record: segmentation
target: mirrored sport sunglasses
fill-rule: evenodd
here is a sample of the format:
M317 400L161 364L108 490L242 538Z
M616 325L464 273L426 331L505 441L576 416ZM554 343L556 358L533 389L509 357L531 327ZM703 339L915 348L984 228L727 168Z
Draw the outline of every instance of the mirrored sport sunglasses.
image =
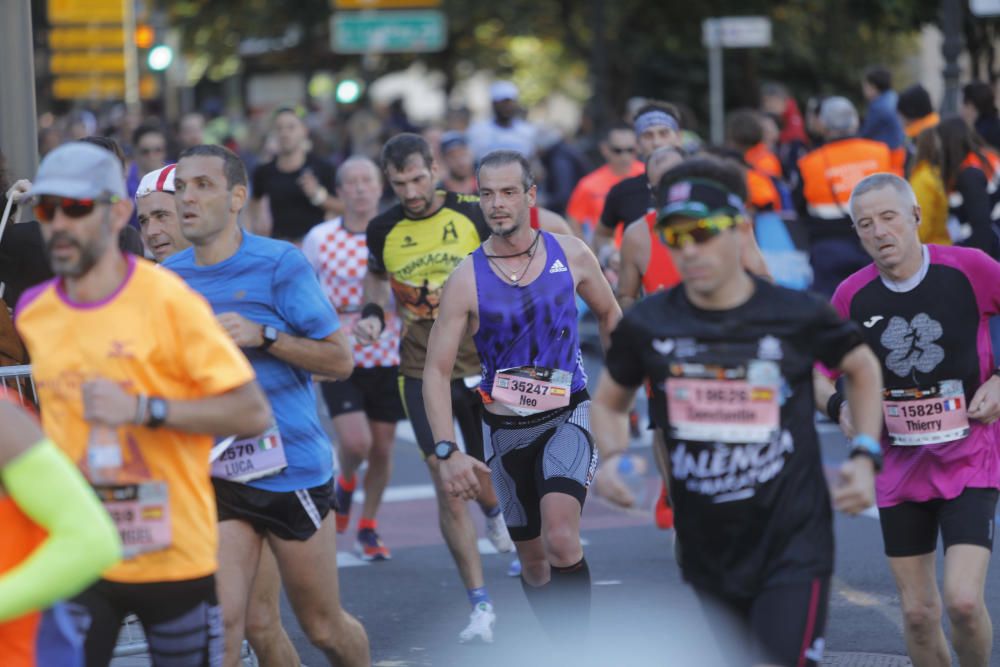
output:
M658 227L659 236L664 244L670 248L679 249L690 243L700 245L714 238L726 230L736 226L745 220L742 216L718 215L683 223L663 225Z
M42 195L36 199L33 208L34 215L39 222L50 222L54 217L57 210L61 209L68 218L80 218L90 214L98 203L112 203L117 201L118 197L112 197L96 199L92 198L81 199L48 195Z

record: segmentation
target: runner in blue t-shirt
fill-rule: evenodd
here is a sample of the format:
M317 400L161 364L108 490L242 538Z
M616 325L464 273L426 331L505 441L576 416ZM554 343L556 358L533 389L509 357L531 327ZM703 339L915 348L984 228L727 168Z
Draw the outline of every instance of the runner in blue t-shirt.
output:
M351 348L306 258L291 244L252 235L239 228L238 215L247 198L247 178L244 165L236 155L220 146L197 146L182 153L175 172L176 200L183 234L194 246L169 258L163 265L176 272L205 297L234 341L245 351L271 404L277 423L271 430L248 438L243 434L219 455L212 468L220 522L220 592L226 632L226 666L239 665L240 645L249 616L254 627L273 629L249 638L261 657L277 664L294 664L298 658L280 625L277 570L262 548L265 538L281 570L286 593L307 636L335 664L353 667L371 664L365 629L340 607L336 562L335 522L329 512L332 489L332 448L317 418L311 373L344 380L354 370Z

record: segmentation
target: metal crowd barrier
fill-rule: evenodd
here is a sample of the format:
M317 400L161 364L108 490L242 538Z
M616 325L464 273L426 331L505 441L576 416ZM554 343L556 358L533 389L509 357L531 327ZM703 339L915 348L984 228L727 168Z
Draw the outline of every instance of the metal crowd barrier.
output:
M34 381L31 375L31 365L26 365L0 367L0 388L5 389L10 396L19 398L23 403L33 405L37 411L38 404Z
M17 397L22 403L33 406L37 410L39 406L35 385L31 372L31 365L12 366L0 367L0 390L6 390L11 397ZM148 646L138 620L133 614L124 620L113 655L115 658L148 656ZM246 667L256 667L258 661L245 640L242 647L241 656Z

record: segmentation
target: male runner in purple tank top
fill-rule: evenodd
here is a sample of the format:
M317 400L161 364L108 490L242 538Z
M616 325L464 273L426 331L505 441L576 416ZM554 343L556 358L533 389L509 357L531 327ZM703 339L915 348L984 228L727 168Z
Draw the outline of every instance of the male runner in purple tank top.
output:
M537 194L529 164L515 151L495 151L483 157L478 172L480 203L492 236L458 266L445 285L438 316L431 334L423 380L423 393L445 490L468 500L479 493L476 470L487 471L486 465L456 449L448 385L460 341L467 330L472 332L483 369L480 390L485 405L484 422L485 459L523 568L521 584L544 629L564 647L581 650L589 626L590 578L580 539L580 514L598 460L589 428L589 398L579 345L575 294L579 294L595 314L605 343L622 314L594 255L578 238L531 229L529 215Z
M935 557L939 530L944 544L944 606L951 622L953 645L962 667L985 667L990 661L992 626L984 601L984 587L992 547L1000 474L1000 379L989 337L989 317L1000 313L1000 264L978 249L920 244L918 232L921 212L909 183L893 174L881 173L864 178L852 191L849 209L860 242L875 262L842 281L831 301L840 314L861 324L863 337L881 361L884 384L884 467L876 482L876 495L886 554L900 593L907 650L914 665L949 665L952 660L941 624L942 602L936 579ZM853 427L850 411L830 382L818 376L816 400L850 436Z

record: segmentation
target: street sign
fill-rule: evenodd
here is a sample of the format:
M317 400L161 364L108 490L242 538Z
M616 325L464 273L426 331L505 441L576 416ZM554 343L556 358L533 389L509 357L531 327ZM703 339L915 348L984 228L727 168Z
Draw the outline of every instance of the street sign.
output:
M971 13L976 16L982 17L995 16L1000 15L1000 0L970 0L969 4Z
M116 23L121 24L125 16L124 0L48 0L48 20L54 26L67 23Z
M723 17L703 20L703 26L702 37L703 45L709 48L715 47L728 48L743 48L766 47L770 46L772 41L772 25L769 18L762 16L748 16L744 17Z
M331 50L340 54L436 52L444 49L447 43L446 17L439 9L418 11L380 11L336 12L331 19Z
M406 9L440 7L443 0L331 0L334 9L349 10L396 9Z
M58 51L52 55L50 62L50 72L55 75L68 74L106 73L113 74L122 74L125 70L125 57L123 51L115 52L66 52Z
M52 50L122 49L124 41L124 32L121 26L75 26L73 27L54 27L49 34L49 45Z
M68 99L119 100L123 98L125 91L125 81L123 76L98 76L62 76L54 78L52 85L53 96L57 99ZM155 97L159 89L155 77L146 74L139 79L139 90L141 98L148 99Z

